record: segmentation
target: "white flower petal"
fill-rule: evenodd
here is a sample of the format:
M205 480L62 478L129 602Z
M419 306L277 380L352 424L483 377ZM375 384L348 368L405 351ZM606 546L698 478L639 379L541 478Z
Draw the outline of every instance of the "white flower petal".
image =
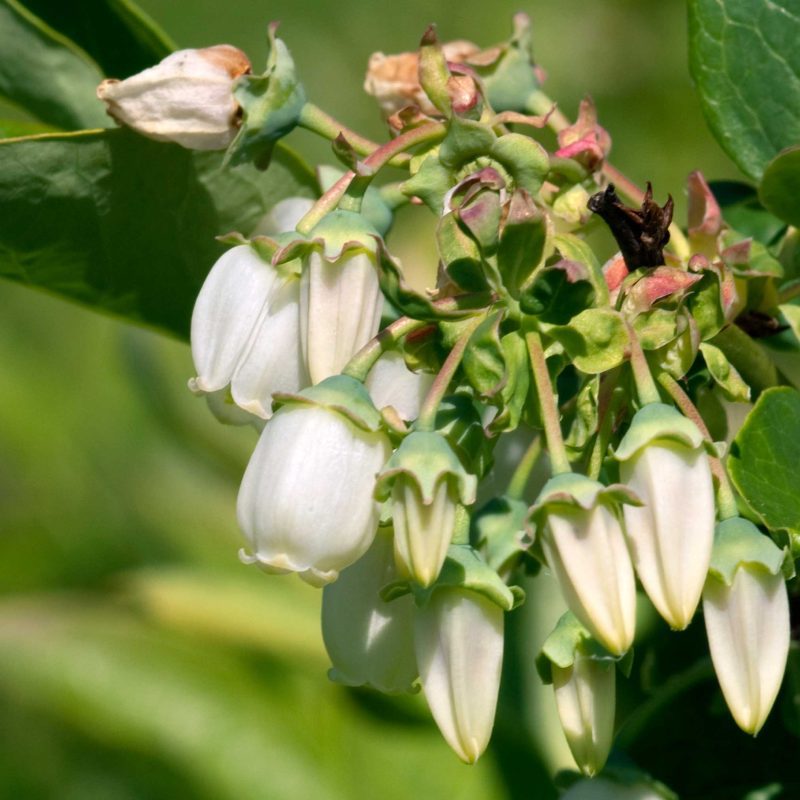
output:
M363 252L355 255L346 255L337 262L327 262L320 253L314 252L309 257L301 277L301 337L309 375L314 384L340 372L352 356L378 332L383 304L383 296L380 289L376 270L371 256Z
M193 391L213 392L229 384L242 357L250 347L256 325L264 313L274 289L279 282L279 275L276 269L265 262L247 245L240 245L226 252L213 266L199 294L193 312L191 326L191 345L197 376L190 385Z
M658 611L674 629L684 629L690 623L700 599L711 558L715 521L715 497L708 457L703 449L692 449L680 444L660 443L648 445L631 459L620 464L620 477L645 504L641 507L625 506L624 515L634 565L645 590Z
M394 563L391 529L379 529L373 544L361 558L342 572L337 580L324 587L322 605L322 632L326 648L333 664L332 679L350 686L368 685L383 692L406 692L411 690L418 674L414 650L413 627L414 604L410 594L387 603L380 599L380 590L388 583L398 578Z
M726 702L737 724L744 730L755 735L762 727L774 703L784 675L790 640L788 593L782 575L770 575L766 570L744 566L737 568L731 587L727 587L722 581L709 577L703 596L703 610L712 661Z
M293 231L297 224L301 220L314 204L314 200L303 197L288 197L275 204L269 211L256 225L250 233L250 238L259 235L272 236L289 231Z
M381 356L368 374L365 384L377 409L393 406L403 420L410 421L418 417L421 404L431 385L435 376L424 372L415 373L408 369L401 353L397 351L388 351Z
M384 433L369 433L356 428L340 414L317 406L289 405L278 411L266 426L246 470L239 493L237 511L240 526L250 542L258 562L267 569L301 572L311 583L324 583L335 579L340 571L358 559L373 541L377 528L379 507L372 497L376 474L391 454L391 445Z
M542 545L547 562L557 579L570 609L599 642L612 654L621 655L629 649L634 639L636 602L634 574L620 522L604 504L597 504L589 511L578 508L565 508L549 512L542 541Z
M444 587L436 590L425 607L417 611L415 626L415 644L421 683L432 714L444 738L460 758L467 763L474 763L486 748L493 727L500 681L503 652L503 610L481 595L470 591Z

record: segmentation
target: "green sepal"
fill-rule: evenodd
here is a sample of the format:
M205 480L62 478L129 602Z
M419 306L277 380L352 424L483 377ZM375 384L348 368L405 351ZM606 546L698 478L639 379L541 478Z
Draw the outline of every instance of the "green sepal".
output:
M317 384L302 390L298 393L274 393L275 408L294 405L317 406L331 410L342 415L358 428L370 432L376 432L382 429L382 418L380 412L376 409L368 392L361 382L347 375L333 375Z
M508 205L508 213L504 222L497 251L497 267L505 287L513 297L517 298L535 270L543 263L552 251L553 224L550 216L538 208L528 192L520 188L514 192Z
M707 342L703 342L699 346L710 375L719 386L724 396L731 402L749 402L751 398L751 390L739 373L728 360L724 353L717 347Z
M436 109L445 117L449 117L451 113L451 102L449 93L447 89L450 74L445 57L437 39L435 25L430 25L424 34L420 43L419 56L419 73L420 85Z
M470 472L479 476L486 474L491 463L491 450L490 441L485 434L481 414L481 409L471 395L465 392L460 392L446 396L438 406L435 421L435 430L446 438L462 462Z
M371 184L367 188L363 196L361 208L361 213L381 236L386 236L393 223L394 215L392 209L382 196L379 188ZM321 190L325 192L329 189L345 174L343 170L331 165L319 165L317 169L317 175Z
M561 344L573 362L576 368L587 374L598 374L609 370L622 364L627 358L630 340L628 329L625 321L619 312L606 308L590 308L578 314L570 320L569 324L542 328L546 333Z
M574 473L565 473L553 476L542 489L535 503L529 511L528 519L538 526L542 523L551 509L567 507L580 508L589 512L599 503L604 503L613 507L617 507L622 504L641 506L642 502L633 491L623 484L612 484L607 486L582 474Z
M533 139L522 134L510 133L496 139L489 149L488 155L505 167L515 183L515 188L525 189L529 194L534 195L539 191L550 168L549 156L543 146Z
M732 517L718 523L715 530L714 544L708 574L721 581L727 586L732 585L737 569L747 567L776 576L789 570L794 571L788 549L780 549L769 536L762 534L752 522L741 517Z
M455 117L449 121L447 134L439 147L438 160L444 168L451 170L458 170L464 165L482 156L487 156L493 146L498 140L496 135L486 124L473 120Z
M514 15L514 31L509 43L501 47L501 54L489 65L472 65L482 78L489 103L497 111L517 111L522 112L530 110L531 97L541 88L535 67L532 51L531 25L529 17L522 12Z
M296 76L294 63L290 53L283 41L274 35L278 24L272 23L268 29L270 51L265 72L261 75L242 75L234 88L234 95L242 110L243 117L240 129L227 151L225 158L226 163L236 165L250 161L260 169L266 169L269 165L273 149L277 141L292 131L298 124L306 99L305 91Z
M481 549L489 566L500 574L512 568L516 560L525 554L527 549L523 542L528 512L527 502L511 497L503 496L494 498L484 505L472 518L471 540Z
M480 249L476 241L462 229L454 212L450 212L440 217L436 232L436 238L439 255L447 274L465 292L486 291L489 287L483 268L483 261Z
M390 496L395 482L403 475L415 482L420 491L422 502L426 505L433 503L437 486L441 481L446 480L457 488L459 500L466 506L474 503L477 484L476 476L468 473L445 437L439 433L423 431L413 431L405 437L377 477L374 495L379 501L385 501Z
M660 403L649 403L636 412L628 430L612 456L618 461L627 461L647 445L655 441L677 442L691 449L697 449L706 445L705 439L696 424L678 411L675 407Z
M454 176L453 171L443 165L438 158L438 147L429 153L421 162L418 169L401 186L401 192L409 198L417 197L425 203L437 217L442 215L444 199L454 182Z
M505 370L504 380L499 392L492 401L500 406L498 412L486 428L490 435L513 430L518 426L524 412L531 405L528 401L531 379L528 363L528 353L524 338L518 331L513 331L500 338L500 345L502 350Z
M382 241L378 232L364 215L350 210L335 209L324 216L307 235L293 234L293 239L276 253L273 262L277 264L304 257L313 251L321 252L324 258L331 262L337 261L347 254L354 255L362 251L375 257Z
M453 588L476 592L492 602L505 611L510 611L522 604L525 597L524 591L518 586L507 586L497 573L486 563L478 552L469 545L454 544L449 547L448 554L438 578L432 586L424 588L415 584L411 587L417 607L424 607L434 592L442 588Z
M552 664L566 670L573 665L577 655L610 665L616 665L626 677L630 674L633 660L633 648L621 656L613 656L595 640L588 631L571 612L567 611L560 619L545 641L535 663L539 676L544 684L553 684Z
M489 314L475 329L471 335L462 362L462 368L470 384L481 397L490 399L500 391L507 381L506 365L500 338L500 326L504 318L504 312L500 310Z
M380 286L383 293L400 312L415 319L426 321L455 320L474 315L476 311L484 308L492 302L492 296L488 293L476 293L467 298L460 298L461 308L445 310L436 307L431 297L412 289L405 280L402 269L389 253L381 239L377 239L377 263Z

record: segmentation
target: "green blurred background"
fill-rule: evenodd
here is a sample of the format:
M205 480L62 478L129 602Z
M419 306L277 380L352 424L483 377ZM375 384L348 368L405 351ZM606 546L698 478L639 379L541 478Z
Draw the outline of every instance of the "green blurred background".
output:
M173 798L294 800L298 798L545 798L554 793L548 776L570 762L546 692L540 691L533 673L533 655L556 613L548 587L537 589L511 622L524 651L513 653L493 750L474 768L463 767L442 743L419 698L388 699L330 684L318 627L319 594L293 578L270 578L239 564L234 499L255 435L251 430L221 428L185 387L193 369L187 346L4 281L0 293L0 799ZM427 23L436 21L443 39L468 38L486 46L509 36L512 12L524 9L533 19L537 59L548 73L547 91L572 116L582 95L590 93L613 140L612 161L639 184L652 179L658 200L674 195L679 222L685 213L685 173L700 167L709 178L739 177L706 130L686 69L685 5L677 0L544 0L523 6L507 0L412 0L384 6L362 0L276 0L270 4L242 0L139 0L182 48L231 43L247 51L257 68L265 59L267 22L277 19L312 100L367 136L383 136L378 111L360 89L369 53L414 49ZM330 161L328 145L298 131L289 143L310 159Z

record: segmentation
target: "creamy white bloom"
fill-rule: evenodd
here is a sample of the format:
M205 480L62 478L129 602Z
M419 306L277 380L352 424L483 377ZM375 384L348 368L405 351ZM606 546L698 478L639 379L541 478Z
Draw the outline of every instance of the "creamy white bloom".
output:
M333 666L329 674L332 680L351 686L367 685L383 692L397 692L410 691L418 675L414 650L413 627L414 604L410 594L385 603L380 596L380 589L398 577L394 563L391 528L380 528L370 549L357 561L342 572L336 581L324 587L322 602L322 632L325 645Z
M613 663L590 658L576 653L573 664L567 667L552 664L551 671L558 715L570 749L577 765L582 772L591 776L600 771L605 764L613 742L615 710L615 667Z
M362 251L345 250L335 261L328 261L321 252L315 250L309 254L302 272L300 302L300 326L302 346L309 375L313 383L317 383L332 375L340 373L351 357L378 332L383 305L383 296L380 289L373 254Z
M437 578L444 562L454 531L458 500L456 488L445 477L436 484L432 502L425 504L418 483L406 477L400 477L395 483L392 490L392 512L395 529L395 557L402 573L410 576L422 586L430 586Z
M107 79L98 86L97 95L106 105L108 113L117 121L152 139L175 142L187 148L201 150L225 149L232 141L238 129L239 106L233 95L234 84L237 78L250 71L250 62L242 51L229 45L221 45L208 48L180 50L169 55L158 64L124 80Z
M475 763L488 744L493 726L499 689L503 653L504 619L502 609L481 594L460 588L442 587L436 589L426 605L417 611L415 625L415 642L417 661L423 690L432 714L444 738L460 758L467 763Z
M261 419L271 416L271 395L275 392L296 392L308 383L300 349L299 322L299 281L295 276L284 274L260 258L249 245L240 245L226 252L212 268L196 301L191 324L191 345L197 376L188 383L195 393L215 393L229 386L232 398L237 406Z
M690 623L699 602L711 557L716 513L714 489L708 456L702 445L692 446L678 441L656 440L648 443L620 464L620 478L644 503L642 507L626 506L624 510L625 524L635 568L645 590L657 610L673 629L682 630Z
M278 411L265 427L246 470L239 493L237 511L239 523L254 551L250 559L272 572L297 572L310 583L321 585L336 579L340 571L354 562L367 550L375 537L380 507L372 498L376 474L392 452L388 436L380 431L372 432L357 427L342 414L323 406L289 403Z
M574 506L561 505L548 510L545 527L540 541L547 563L555 575L569 608L598 641L612 654L621 655L629 649L633 641L635 630L636 597L634 573L621 524L615 513L602 502L595 502L590 509Z
M293 230L314 204L314 200L305 197L293 196L284 199L275 204L259 221L249 234L251 238L260 235L271 236Z
M710 651L716 674L729 709L739 727L755 736L761 729L773 705L781 685L787 660L790 641L790 621L787 589L782 574L772 574L760 564L742 564L735 572L731 585L710 574L703 593L703 610Z
M383 354L369 372L365 384L377 408L392 406L403 420L410 421L418 417L421 404L431 385L435 376L429 373L411 371L406 365L401 353L393 350Z

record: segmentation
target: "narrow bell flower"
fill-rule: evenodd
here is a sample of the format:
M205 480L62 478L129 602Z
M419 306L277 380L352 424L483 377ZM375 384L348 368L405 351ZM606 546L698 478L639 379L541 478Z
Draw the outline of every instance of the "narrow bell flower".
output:
M589 776L597 774L604 767L613 743L616 689L616 661L596 643L571 612L567 612L544 644L536 665L544 682L553 684L558 715L571 752L580 771Z
M474 502L477 479L465 470L445 438L439 433L415 431L406 437L380 474L376 487L376 497L382 501L391 497L395 536L395 558L402 574L409 576L423 587L431 586L440 573L455 531L457 509L459 504L469 505Z
M190 49L178 51L168 56L157 65L124 80L108 79L99 84L96 95L105 103L108 113L117 121L152 139L177 143L186 148L200 150L224 150L233 140L239 128L239 106L233 95L235 80L250 71L250 62L242 51L229 45L219 45L203 49Z
M607 487L582 475L564 474L552 478L544 487L530 517L536 522L536 540L542 551L545 560L557 579L569 608L600 644L613 655L623 655L630 647L634 639L636 603L635 578L620 518L619 503L637 502L624 487L617 485Z
M377 270L377 231L360 215L350 211L337 210L325 216L313 229L309 235L313 243L306 248L301 279L300 312L302 346L309 375L314 384L332 375L340 373L352 356L378 332L383 305Z
M397 351L388 351L382 355L374 365L366 379L365 384L377 408L392 406L403 420L408 421L416 419L419 415L421 404L431 385L435 376L429 373L411 371L406 365L402 355Z
M424 607L417 610L415 625L416 656L423 690L432 714L444 738L460 759L467 763L474 763L488 746L494 721L502 667L504 632L503 610L484 595L470 590L448 587L437 587Z
M643 502L642 507L626 506L624 510L625 522L635 568L645 590L657 610L673 629L682 630L689 625L699 602L711 556L715 519L715 498L709 460L701 433L695 424L670 406L654 402L643 407L635 416L615 455L620 464L620 478Z
M250 245L240 245L231 249L218 260L208 275L195 304L191 327L192 354L198 375L189 382L190 389L196 393L213 395L230 387L231 399L239 408L263 420L271 416L271 395L276 392L296 392L308 383L300 349L299 322L299 279L289 272L282 272L263 260ZM231 415L223 415L223 421L232 421ZM211 406L213 411L218 405L217 400Z
M339 573L366 552L376 535L380 508L373 498L375 476L391 453L391 443L381 428L381 420L361 383L345 376L336 376L295 396L282 396L284 403L265 427L246 470L239 493L237 509L238 521L254 552L243 559L250 563L258 563L268 572L297 572L308 582L319 586L337 579Z
M385 603L380 596L382 587L398 578L393 555L392 532L390 528L380 528L371 547L361 558L342 572L336 581L324 587L322 602L322 632L325 645L333 666L329 673L331 679L349 686L368 686L387 693L411 691L418 674L414 650L413 627L414 606L410 594Z
M790 641L790 624L788 595L782 571L784 553L751 523L741 518L730 518L718 524L711 566L703 594L703 611L712 662L726 702L738 726L754 736L759 732L772 708L781 685L787 661Z

